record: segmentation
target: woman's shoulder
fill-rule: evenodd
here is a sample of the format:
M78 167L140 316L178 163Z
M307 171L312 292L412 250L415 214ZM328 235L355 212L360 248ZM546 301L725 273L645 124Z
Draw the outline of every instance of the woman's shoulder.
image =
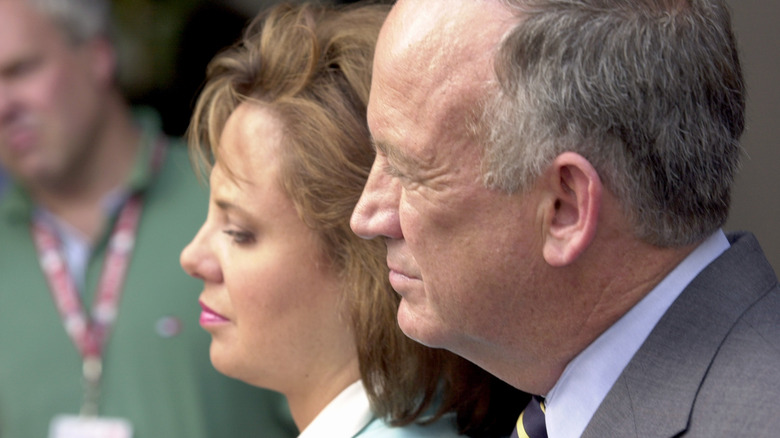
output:
M458 434L453 415L446 415L433 423L425 425L414 424L400 427L392 427L380 419L374 418L355 438L438 438L463 437Z

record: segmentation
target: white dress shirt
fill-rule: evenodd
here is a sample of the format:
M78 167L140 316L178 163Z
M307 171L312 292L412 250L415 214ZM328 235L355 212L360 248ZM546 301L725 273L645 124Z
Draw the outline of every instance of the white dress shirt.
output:
M718 230L702 243L647 295L627 313L570 362L545 399L546 411L545 420L549 438L568 438L581 436L592 417L619 376L661 318L687 285L708 265L728 248L730 244L722 230Z

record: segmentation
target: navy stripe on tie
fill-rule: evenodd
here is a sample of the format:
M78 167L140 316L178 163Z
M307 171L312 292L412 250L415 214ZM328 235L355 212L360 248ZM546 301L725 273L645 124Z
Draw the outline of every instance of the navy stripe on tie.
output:
M517 424L509 438L548 438L545 422L544 401L543 397L538 396L534 396L528 403L518 418Z
M531 438L547 438L547 434L545 422L545 415L541 408L542 398L538 396L534 396L529 402L524 411L522 421L526 434Z

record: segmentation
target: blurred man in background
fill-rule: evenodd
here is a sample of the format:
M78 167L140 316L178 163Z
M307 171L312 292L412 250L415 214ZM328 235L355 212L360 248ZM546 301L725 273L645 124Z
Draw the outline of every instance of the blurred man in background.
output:
M178 254L205 216L205 191L198 186L181 143L162 135L155 113L130 109L117 86L115 51L109 37L109 2L89 1L0 0L0 164L12 179L0 207L0 437L9 438L56 436L85 436L87 430L112 429L133 437L240 437L259 430L274 438L297 434L281 397L225 378L210 367L208 351L209 337L196 324L200 309L191 294L200 288L199 282L186 276L178 267Z

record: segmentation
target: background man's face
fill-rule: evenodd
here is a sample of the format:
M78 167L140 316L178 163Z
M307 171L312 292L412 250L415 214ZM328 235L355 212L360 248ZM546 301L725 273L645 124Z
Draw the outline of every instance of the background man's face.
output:
M75 47L54 23L25 2L17 0L0 0L0 162L21 180L55 184L70 173L94 138L94 120L101 114L98 105L103 84L95 75L95 62L90 41Z

